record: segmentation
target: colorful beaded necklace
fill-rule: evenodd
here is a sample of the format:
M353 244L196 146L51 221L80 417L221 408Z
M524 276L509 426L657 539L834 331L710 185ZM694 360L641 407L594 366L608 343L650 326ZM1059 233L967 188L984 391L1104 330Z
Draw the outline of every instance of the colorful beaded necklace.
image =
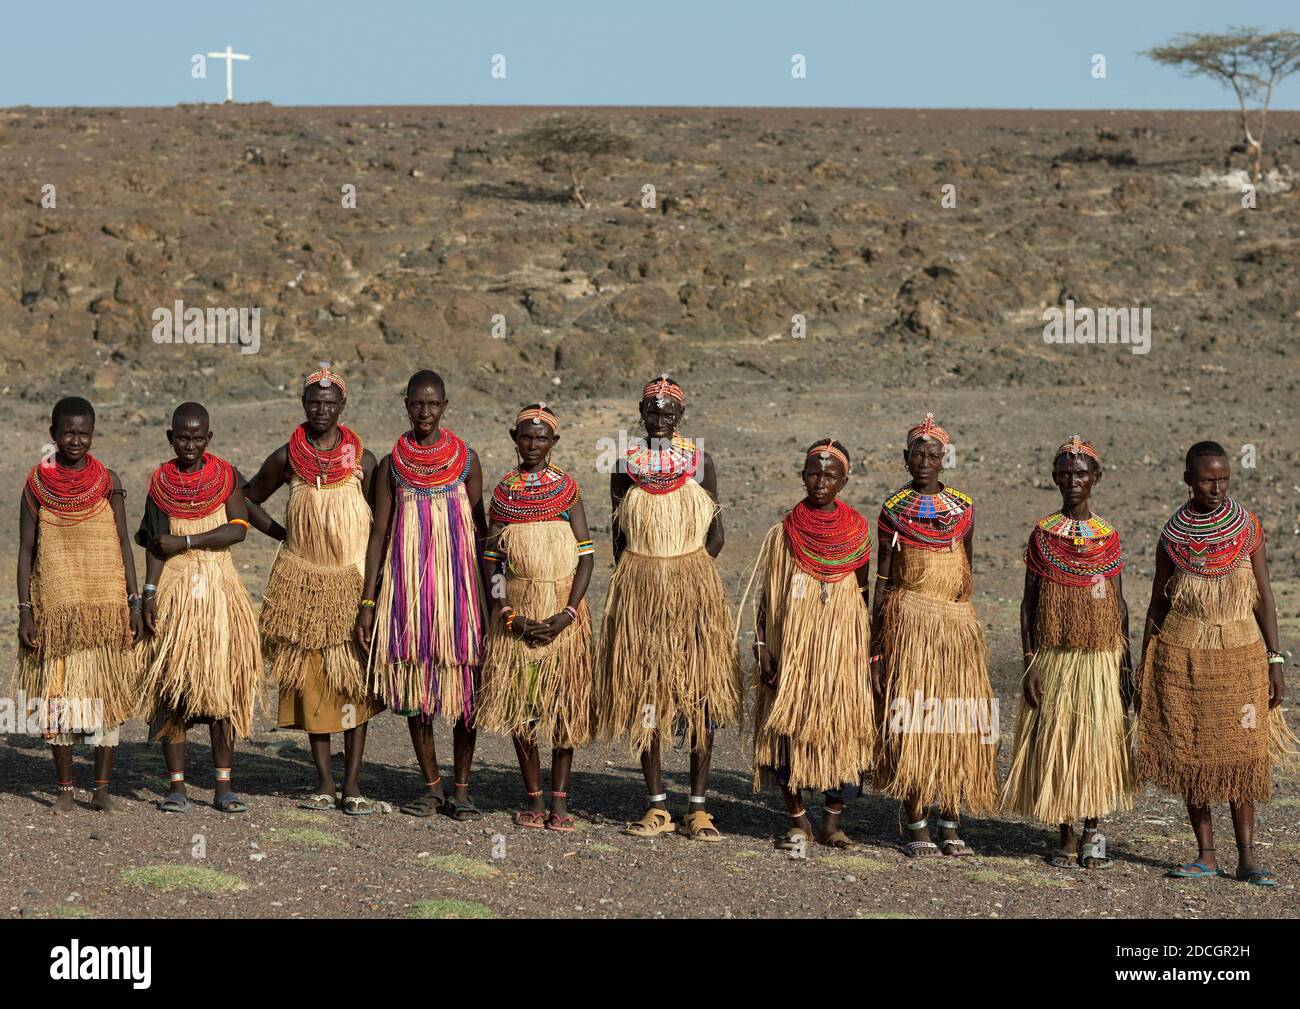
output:
M842 501L836 500L834 510L820 511L801 501L783 519L782 525L791 554L798 567L821 582L839 582L870 561L871 544L870 524L866 518Z
M1212 579L1229 575L1263 543L1264 535L1259 519L1233 499L1229 498L1218 509L1205 513L1194 511L1190 501L1178 509L1165 525L1161 535L1161 546L1179 569L1191 574Z
M159 466L152 475L148 493L158 507L167 515L174 518L193 519L210 515L225 504L235 486L235 473L232 464L209 453L205 453L198 468L188 473L180 471L176 460L172 459Z
M628 476L636 486L652 494L663 494L677 490L694 476L702 458L694 442L675 432L668 446L653 448L643 442L629 447L625 459L625 468Z
M493 520L508 524L550 521L564 516L579 498L578 484L571 476L553 465L549 464L537 472L526 472L514 468L503 477L493 492L490 507L490 516Z
M420 445L411 431L404 433L394 445L391 456L391 467L396 483L411 493L431 493L445 491L462 482L466 478L469 468L469 446L449 429L442 428L436 441L430 446Z
M323 449L313 444L308 436L306 424L295 427L288 444L289 462L296 475L305 482L315 484L317 489L342 483L354 475L359 478L362 474L362 444L360 439L353 431L341 424L337 425L339 440L334 449Z
M1069 518L1058 512L1041 519L1035 528L1024 557L1025 563L1034 574L1058 584L1074 587L1087 587L1095 584L1098 578L1109 579L1119 574L1123 568L1119 533L1098 516L1078 520Z
M926 549L950 549L967 536L973 522L973 503L970 497L949 487L941 487L938 493L931 495L920 493L909 486L901 489L888 499L882 508L878 521L881 538L901 542L908 546Z
M108 469L92 455L87 453L84 466L79 469L72 469L62 466L53 455L32 467L26 482L26 489L38 506L60 516L67 516L85 512L82 518L88 518L97 513L111 493L112 481Z

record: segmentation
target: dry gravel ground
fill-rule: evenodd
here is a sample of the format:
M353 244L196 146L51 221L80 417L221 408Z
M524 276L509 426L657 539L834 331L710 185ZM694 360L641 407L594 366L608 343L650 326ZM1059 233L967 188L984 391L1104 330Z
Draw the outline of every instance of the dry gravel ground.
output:
M717 459L728 535L720 566L736 604L764 532L800 495L796 473L805 445L828 432L848 443L858 467L845 499L871 514L905 478L899 459L905 428L932 409L957 440L952 484L974 495L979 509L975 589L1002 707L1004 771L1018 702L1020 550L1031 523L1059 502L1047 477L1051 450L1076 429L1099 444L1107 467L1094 503L1126 538L1125 594L1140 628L1160 524L1182 497L1180 456L1191 441L1212 436L1257 464L1236 467L1234 490L1266 524L1284 645L1300 633L1300 424L1296 419L1297 193L1283 186L1246 211L1231 184L1201 185L1202 173L1221 173L1232 126L1227 114L631 109L604 112L634 143L594 175L588 212L556 201L561 184L515 150L513 132L544 111L512 109L288 109L243 107L0 111L0 458L0 480L16 502L24 472L40 455L53 398L85 392L101 411L95 451L124 477L134 523L150 468L166 456L165 417L181 398L203 398L214 411L215 449L251 471L299 419L294 383L325 357L350 376L349 421L378 452L402 431L400 388L412 369L433 365L449 378L449 424L479 449L489 478L509 468L508 422L521 402L550 399L563 423L557 459L583 483L601 550L591 602L600 611L611 563L600 439L633 428L638 387L663 368L688 389L687 426ZM864 847L792 860L770 846L785 822L777 795L751 792L746 747L734 728L721 733L712 788L725 844L625 838L617 827L643 809L639 769L624 752L582 751L570 793L580 828L568 837L511 828L521 791L509 742L483 737L473 780L487 820L471 825L382 814L362 819L297 811L294 800L314 783L303 735L273 731L267 718L237 752L237 786L253 809L237 818L197 805L188 816L162 816L152 805L165 788L161 754L131 722L113 780L119 814L51 817L52 765L39 740L0 737L0 911L15 916L857 916L1294 917L1300 909L1300 780L1281 773L1257 838L1283 885L1271 892L1226 881L1173 883L1160 872L1193 853L1180 802L1150 791L1107 828L1117 865L1108 873L1054 870L1043 862L1055 833L1012 819L968 820L962 830L980 858L913 863L899 853L896 806L873 796L851 804L844 826ZM179 297L194 305L263 307L261 353L153 344L149 313ZM1041 310L1070 298L1080 305L1153 308L1152 352L1044 344ZM389 714L373 723L364 782L369 795L398 804L420 787L404 724ZM260 593L274 549L255 538L236 552L248 588ZM1275 117L1275 169L1298 159L1300 113ZM202 731L190 737L194 795L210 798L210 754ZM686 757L667 761L676 809L684 803ZM12 666L16 620L5 605L1 665ZM0 562L12 570L18 519L9 511ZM40 184L58 183L59 208L39 209ZM339 186L357 184L358 210L339 209ZM957 185L957 209L939 208L944 183ZM507 316L507 339L490 337L491 315ZM789 337L794 313L808 318L807 339ZM640 208L643 184L658 187L656 209Z

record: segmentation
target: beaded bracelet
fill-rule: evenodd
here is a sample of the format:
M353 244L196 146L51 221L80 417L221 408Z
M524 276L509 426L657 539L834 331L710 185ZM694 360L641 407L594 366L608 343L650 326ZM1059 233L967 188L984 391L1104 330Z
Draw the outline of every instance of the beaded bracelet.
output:
M1267 651L1269 665L1278 664L1285 664L1286 662L1285 656L1282 653L1269 650Z
M146 596L151 595L157 592L157 587L155 584L147 583L143 586L142 593Z
M372 608L376 606L376 601L373 599L362 599L359 603L359 607L367 607Z

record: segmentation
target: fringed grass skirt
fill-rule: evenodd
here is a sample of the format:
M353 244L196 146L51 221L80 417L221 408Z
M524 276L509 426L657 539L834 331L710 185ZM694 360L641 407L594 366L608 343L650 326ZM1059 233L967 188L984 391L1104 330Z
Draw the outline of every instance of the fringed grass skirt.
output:
M760 632L778 669L778 687L774 690L762 683L759 668L755 666L754 789L781 782L793 789L829 790L860 781L872 768L876 738L870 667L870 613L853 575L834 583L822 583L798 568L785 544L780 524L768 534L759 563L764 569L765 625Z
M146 644L144 697L154 707L155 739L178 741L184 739L186 725L198 719L229 719L238 738L252 734L255 703L259 699L263 668L257 620L247 591L241 583L229 550L196 549L168 558L160 577L156 597L158 632ZM204 533L225 523L225 509L199 520L170 519L173 536Z
M14 693L21 691L29 702L46 698L50 724L74 733L111 729L138 712L141 700L139 651L133 647L120 542L112 509L105 503L77 522L41 509L31 592L38 647L31 650L20 644L13 682Z
M987 653L982 629L971 602L951 602L895 587L886 598L883 633L883 704L879 714L881 740L877 781L882 792L902 800L916 793L924 804L937 803L942 810L987 813L997 806L996 756L999 738L998 706L987 674Z
M264 656L282 692L303 690L309 665L315 669L314 655L320 654L320 673L329 692L347 696L363 696L367 691L364 659L353 639L357 611L363 590L365 558L370 529L371 512L355 476L342 483L318 489L295 477L291 481L286 516L287 542L278 550L269 576L260 617Z
M682 719L692 748L703 742L710 727L731 724L740 714L742 691L741 669L736 654L732 618L714 561L702 548L678 557L652 557L625 550L616 566L609 589L598 651L597 686L599 729L603 738L625 740L634 755L646 751L656 732L671 734Z
M260 618L264 654L272 677L283 691L301 690L304 685L308 658L319 652L325 685L333 693L357 696L368 692L362 654L353 639L356 615L363 589L363 574L353 567L328 567L309 563L284 546L278 551L269 577Z
M1012 765L1003 791L1003 808L1050 826L1104 815L1133 808L1134 771L1128 723L1121 688L1122 651L1099 651L1040 646L1032 662L1040 676L1040 702L1037 710L1021 701Z
M594 731L594 706L591 617L585 599L577 606L578 617L544 648L529 647L507 632L499 613L488 628L482 672L482 689L477 723L488 730L512 734L533 743L546 738L552 748L574 748L590 742ZM577 545L568 521L548 521L507 525L499 539L510 561L505 583L505 602L520 616L540 622L562 611L567 602L578 560Z

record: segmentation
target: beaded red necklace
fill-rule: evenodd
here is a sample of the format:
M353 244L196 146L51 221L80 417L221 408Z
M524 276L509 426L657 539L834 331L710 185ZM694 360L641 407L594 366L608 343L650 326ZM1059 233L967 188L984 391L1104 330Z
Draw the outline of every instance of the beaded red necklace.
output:
M394 445L391 456L391 466L397 485L411 491L430 491L448 487L464 480L469 470L469 446L450 430L444 428L439 430L439 438L430 446L419 445L411 431L403 434Z
M353 431L341 424L337 425L339 441L333 449L323 449L313 444L308 437L306 425L302 424L295 428L288 443L288 453L291 466L296 475L305 482L314 483L317 487L330 486L343 482L353 475L360 477L362 473L362 444L360 439Z
M677 490L694 476L701 461L701 456L694 442L674 432L668 446L652 448L643 442L629 448L625 457L625 472L636 486L652 494L663 494Z
M175 459L167 461L154 470L149 487L149 496L164 513L172 518L195 519L212 514L225 504L235 486L235 471L230 463L209 453L205 453L198 468L188 473L181 471Z
M787 543L797 566L821 582L839 582L870 561L871 540L870 525L866 518L842 501L836 500L832 511L815 510L803 500L785 516L782 523Z
M107 468L91 454L87 453L84 466L79 469L71 469L60 465L54 456L44 460L30 470L26 483L26 490L39 507L64 516L87 512L82 518L88 518L99 510L98 505L107 500L111 491L112 480Z
M965 538L973 522L973 503L970 497L949 487L943 487L934 495L920 493L909 486L898 491L885 502L878 520L881 538L895 537L910 547L929 549L948 549Z
M1264 532L1258 518L1233 499L1227 498L1223 505L1211 512L1203 513L1193 510L1190 501L1179 508L1166 524L1161 535L1160 544L1176 566L1187 573L1208 578L1218 578L1228 575L1253 553L1264 540Z
M489 516L494 520L509 524L548 521L556 519L569 510L579 498L579 489L576 480L557 467L549 464L537 472L528 473L516 468L507 473L493 491Z
M1089 587L1099 579L1110 579L1121 573L1123 566L1119 533L1097 515L1081 520L1069 519L1059 511L1042 519L1035 528L1024 557L1025 563L1035 575L1058 584L1073 587Z

